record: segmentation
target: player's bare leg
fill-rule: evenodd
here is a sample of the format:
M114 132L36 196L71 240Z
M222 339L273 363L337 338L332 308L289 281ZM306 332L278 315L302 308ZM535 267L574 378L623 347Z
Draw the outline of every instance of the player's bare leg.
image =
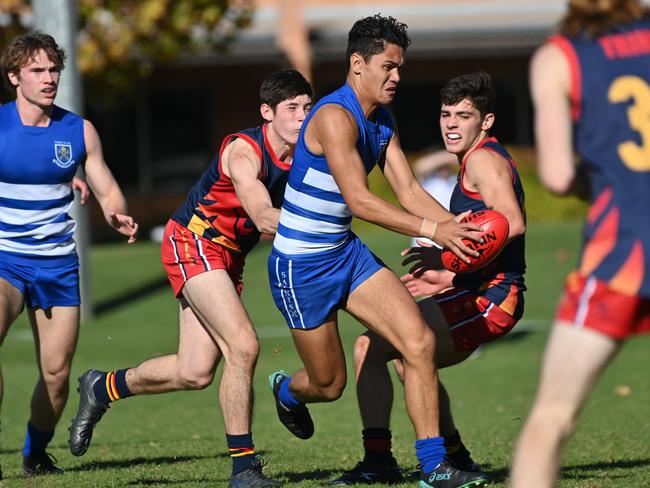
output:
M0 279L0 345L2 345L10 326L17 318L21 312L24 306L24 296L12 284L1 278ZM2 404L4 389L4 383L1 371L0 372L0 408ZM2 480L2 472L0 468L0 480Z
M252 379L259 351L259 343L252 324L248 316L227 272L223 270L215 270L195 276L189 280L184 287L183 293L193 311L218 346L225 361L220 386L220 401L227 433L238 434L250 432L253 400Z
M130 391L135 395L146 394L155 394L183 390L199 390L208 386L212 383L221 354L215 342L205 329L196 316L185 299L181 299L179 305L179 343L177 353L147 360L126 372L126 381Z
M364 425L375 426L388 425L390 409L384 406L385 402L377 401L377 392L387 390L390 379L386 363L393 359L401 358L400 352L388 342L372 332L360 338L355 346L355 369L357 376L358 397L362 414ZM457 351L454 344L447 322L434 298L430 298L418 302L417 306L420 310L427 324L435 334L436 346L436 358L438 367L442 368L461 362L470 355L472 351ZM451 415L449 411L443 412L442 408L449 403L445 401L441 406L440 412L447 420L446 424L450 423ZM403 380L405 363L401 360L398 375ZM445 424L446 430L454 429L452 422L450 426ZM392 401L392 394L385 400ZM385 399L380 395L380 400ZM443 419L436 419L438 422Z
M79 307L56 306L46 310L40 309L29 309L29 315L35 342L37 361L40 375L31 399L31 412L28 428L28 436L30 440L23 449L23 470L25 475L46 474L61 474L62 470L55 467L51 459L45 452L45 448L54 433L55 428L66 404L69 392L69 377L72 361L78 338L79 328Z
M43 431L53 430L59 419L67 401L69 389L69 377L72 360L77 343L79 328L79 307L53 307L47 310L38 309L29 311L30 319L34 336L40 376L32 397L30 423L36 428Z
M20 314L24 306L25 301L22 293L10 283L0 277L0 345L3 343L10 326L17 318Z
M180 337L178 353L148 360L126 372L127 385L132 394L153 394L173 391L203 389L212 383L217 365L223 355L224 367L220 385L220 401L226 429L229 434L242 434L250 432L253 396L252 389L252 378L259 349L257 338L252 325L228 274L222 270L214 270L193 277L184 285L179 318Z
M397 482L399 470L391 452L390 416L393 399L393 391L388 364L392 360L399 378L403 383L403 364L399 352L390 344L373 332L368 332L355 340L354 357L357 385L357 397L362 418L365 454L363 461L331 483L360 482L370 475L378 481ZM464 471L480 472L480 468L472 460L469 453L462 443L455 427L452 416L449 397L443 385L439 382L440 431L445 440L445 446L449 449L447 458L452 465ZM437 356L442 357L445 366L455 364L467 358L471 351L456 351L447 323L435 300L429 299L418 303L424 317L428 324L435 332L438 343Z
M393 389L388 364L392 359L398 377L403 384L403 363L396 350L382 339L373 333L367 333L357 338L354 349L355 369L357 384L357 397L364 427L375 427L389 429L391 408L393 401ZM439 381L439 422L441 435L446 436L453 435L456 431L451 412L449 396L443 384Z
M435 339L430 329L424 321L416 304L404 286L392 272L384 268L380 270L359 286L349 297L346 309L369 329L382 337L397 349L404 361L404 376L406 405L418 440L439 436L437 372L434 363Z
M291 329L292 337L297 351L302 360L304 367L290 376L283 371L277 371L269 376L269 385L274 395L278 417L282 424L298 438L307 439L314 434L314 426L306 403L329 402L339 398L345 387L347 379L344 355L339 334L336 313L332 313L327 321L318 327L309 330Z
M470 486L483 486L486 480L482 474L459 471L444 460L444 439L440 436L439 423L438 380L437 370L434 359L435 347L435 339L434 335L423 319L418 307L404 286L392 272L384 267L359 286L349 297L346 309L372 331L381 336L397 350L402 358L404 366L404 388L407 409L416 433L416 452L422 468L419 486L436 486L442 476L452 484Z
M513 464L511 484L515 488L552 488L555 484L559 468L561 451L564 445L573 431L577 417L588 395L591 391L597 379L619 348L619 343L601 334L585 328L576 328L564 323L554 325L545 353L538 393L517 445Z
M344 355L338 330L337 320L334 318L317 328L306 331L295 329L291 329L292 336L297 350L305 367L297 371L292 375L289 387L296 399L304 403L328 402L334 401L340 397L345 387L347 380ZM322 353L327 350L327 354Z
M220 398L227 430L231 428L234 435L249 430L252 399L251 377L259 348L255 334L241 302L227 273L222 270L214 270L192 277L185 285L179 316L179 348L177 353L147 360L136 367L125 370L125 381L129 394L152 394L204 388L212 382L217 364L222 355L226 359L220 391ZM81 403L71 429L71 451L76 455L84 454L89 444L94 426L99 420L107 407L100 411L96 408L97 398L82 390L95 390L94 383L86 385L83 376L81 382ZM89 397L90 409L83 405L84 397Z

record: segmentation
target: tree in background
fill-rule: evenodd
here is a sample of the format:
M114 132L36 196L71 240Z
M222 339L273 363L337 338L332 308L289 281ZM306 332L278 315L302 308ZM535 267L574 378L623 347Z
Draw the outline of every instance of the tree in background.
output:
M108 88L116 92L124 92L140 78L145 78L150 75L155 64L172 62L182 54L192 54L223 50L239 29L249 24L253 7L252 0L77 0L79 17L78 56L80 70L91 86L100 81L104 95ZM31 2L27 0L0 0L0 49L11 39L32 27L33 17Z

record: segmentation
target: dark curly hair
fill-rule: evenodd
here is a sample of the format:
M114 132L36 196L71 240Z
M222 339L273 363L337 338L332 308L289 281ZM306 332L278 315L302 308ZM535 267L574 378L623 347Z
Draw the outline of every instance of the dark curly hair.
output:
M385 48L386 44L394 44L401 47L406 51L411 42L407 34L407 25L399 22L393 17L384 17L377 13L376 15L363 18L355 22L348 35L348 41L346 53L346 68L350 67L350 56L354 53L360 53L366 64L373 55L381 53Z
M470 100L474 106L478 109L482 117L489 113L494 113L496 96L490 75L483 71L462 75L452 79L440 90L441 104L453 106L466 99Z

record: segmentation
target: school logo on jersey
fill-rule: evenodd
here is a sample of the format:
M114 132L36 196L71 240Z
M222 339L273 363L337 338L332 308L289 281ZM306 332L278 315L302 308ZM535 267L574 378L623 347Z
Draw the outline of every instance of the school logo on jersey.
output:
M55 142L54 145L55 159L52 160L56 165L62 168L68 168L76 162L72 158L72 148L71 143L67 142Z

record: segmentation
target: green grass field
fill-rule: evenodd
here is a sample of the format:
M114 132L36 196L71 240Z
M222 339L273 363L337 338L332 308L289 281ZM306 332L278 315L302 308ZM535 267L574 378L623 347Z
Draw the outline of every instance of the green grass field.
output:
M1 462L5 477L3 486L112 487L151 486L180 487L226 486L230 471L215 384L203 391L134 398L115 404L97 427L89 452L83 458L73 458L67 450L67 429L79 399L74 390L50 450L68 472L63 477L23 480L20 469L22 440L29 413L29 400L36 376L32 337L23 317L12 327L1 353L6 389L2 414ZM456 422L474 456L495 480L491 486L505 486L513 447L535 392L541 355L564 276L576 261L580 230L579 223L530 224L527 237L528 276L527 310L523 322L506 338L485 348L481 356L440 373L451 395ZM267 291L266 246L259 247L248 259L244 298L259 335L262 347L255 382L257 397L254 420L255 448L271 461L265 470L291 487L315 487L355 464L362 454L361 431L352 384L337 403L311 406L317 432L309 442L292 437L278 421L266 382L267 374L281 368L292 371L300 366L287 330ZM74 385L78 375L90 367L108 369L130 366L152 356L174 352L177 339L177 307L159 264L157 244L141 243L134 245L96 246L92 252L92 281L98 316L84 324L73 368ZM650 486L650 387L647 356L650 337L630 341L605 374L586 407L576 433L565 452L562 487L615 487ZM396 387L397 399L393 412L394 451L403 468L415 468L413 434L405 410L400 387ZM398 253L407 243L406 238L378 230L364 233L364 241L400 274ZM363 329L346 315L341 313L341 333L349 359L354 338Z

